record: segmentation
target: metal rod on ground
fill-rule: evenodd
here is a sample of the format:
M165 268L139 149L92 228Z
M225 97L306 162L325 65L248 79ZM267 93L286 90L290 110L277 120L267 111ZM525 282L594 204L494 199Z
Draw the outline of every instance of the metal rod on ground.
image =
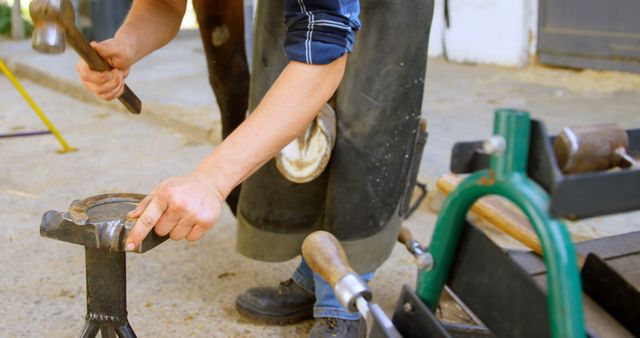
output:
M57 151L60 153L65 153L75 151L77 150L77 148L71 147L56 128L50 121L44 113L26 91L6 66L1 58L0 61L0 69L7 77L11 83L15 86L18 91L23 97L38 116L47 127L54 135L61 145L62 149Z
M52 134L50 130L43 130L41 131L35 131L19 132L3 134L0 134L0 138L4 138L23 137L45 135Z

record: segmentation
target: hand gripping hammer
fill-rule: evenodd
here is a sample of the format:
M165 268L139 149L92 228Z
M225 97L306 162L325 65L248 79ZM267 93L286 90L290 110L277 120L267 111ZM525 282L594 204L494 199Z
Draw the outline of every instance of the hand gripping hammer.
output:
M29 9L30 14L35 26L32 38L32 46L35 51L51 54L63 53L65 47L65 41L68 40L70 44L82 58L86 61L90 68L96 71L108 71L112 67L90 46L88 41L75 25L75 14L70 0L35 0L30 3ZM132 114L139 114L141 110L141 102L137 96L133 93L129 87L125 84L123 93L118 99Z

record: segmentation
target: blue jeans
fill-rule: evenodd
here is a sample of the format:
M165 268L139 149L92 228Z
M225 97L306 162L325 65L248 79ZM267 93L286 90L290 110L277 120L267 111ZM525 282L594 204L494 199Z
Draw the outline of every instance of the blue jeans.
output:
M309 291L314 293L316 297L316 301L314 305L314 318L336 318L348 320L357 320L361 317L359 313L354 313L350 312L341 306L334 294L332 287L321 277L317 274L313 272L303 258L300 264L294 273L292 278L300 286ZM371 280L373 276L373 271L360 276L367 282Z

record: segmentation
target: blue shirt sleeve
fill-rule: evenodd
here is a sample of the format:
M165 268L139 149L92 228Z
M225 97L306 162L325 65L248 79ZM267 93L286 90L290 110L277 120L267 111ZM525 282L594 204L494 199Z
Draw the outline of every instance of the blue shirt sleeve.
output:
M284 46L289 60L303 62L309 64L328 64L343 55L352 51L356 31L360 28L359 14L360 10L359 0L285 0L285 23L287 27L287 34Z

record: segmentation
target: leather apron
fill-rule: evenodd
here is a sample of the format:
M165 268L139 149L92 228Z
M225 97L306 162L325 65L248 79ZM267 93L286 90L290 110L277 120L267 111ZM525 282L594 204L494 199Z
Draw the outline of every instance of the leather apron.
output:
M299 255L302 241L311 232L322 229L333 233L341 242L354 269L360 273L373 271L387 259L396 241L403 215L401 213L404 196L408 189L409 173L414 154L423 97L429 31L433 9L433 0L360 0L362 29L357 33L353 52L349 57L344 78L335 95L337 126L336 144L329 165L322 175L308 183L292 183L279 174L272 159L242 184L237 214L238 222L237 250L243 255L262 261L284 261ZM282 1L274 0L258 1L256 17L249 107L254 109L288 62L283 48L286 30L283 20L284 6Z

